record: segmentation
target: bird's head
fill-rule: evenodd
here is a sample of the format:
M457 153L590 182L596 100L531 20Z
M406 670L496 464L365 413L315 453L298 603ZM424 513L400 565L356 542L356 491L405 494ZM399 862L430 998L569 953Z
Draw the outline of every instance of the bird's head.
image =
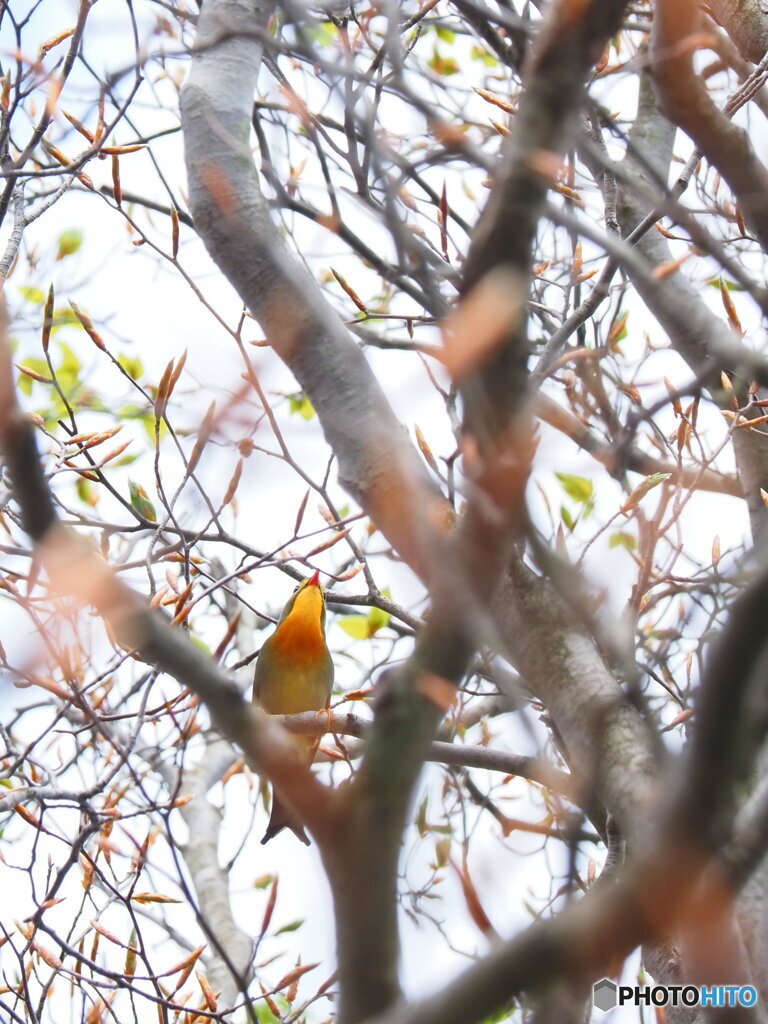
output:
M316 570L312 576L299 583L295 589L292 596L286 604L280 619L280 623L294 613L303 618L309 618L318 617L323 627L325 623L325 593L320 581L319 570Z

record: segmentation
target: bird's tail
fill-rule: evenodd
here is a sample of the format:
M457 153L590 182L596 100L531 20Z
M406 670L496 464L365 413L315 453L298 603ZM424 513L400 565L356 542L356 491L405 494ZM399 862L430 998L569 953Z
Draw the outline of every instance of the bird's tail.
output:
M262 845L268 842L284 828L290 828L300 841L310 846L310 841L301 822L290 809L281 803L273 789L272 808L269 823L261 842Z

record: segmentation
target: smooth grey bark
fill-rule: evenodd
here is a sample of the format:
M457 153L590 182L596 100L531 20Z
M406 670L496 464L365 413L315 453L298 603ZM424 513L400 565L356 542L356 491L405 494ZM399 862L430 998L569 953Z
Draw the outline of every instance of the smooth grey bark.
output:
M397 454L402 437L385 400L366 364L308 276L293 267L266 213L247 143L247 127L261 45L253 22L247 19L253 8L240 0L225 3L208 0L201 16L199 41L192 74L181 98L193 217L212 253L309 394L341 465L343 480L367 510L376 505L376 472L362 439L375 430L377 456L398 466L412 466L412 454ZM579 770L600 779L600 791L617 820L631 834L648 799L648 781L652 771L653 751L647 730L606 667L589 633L576 625L559 595L518 564L497 593L494 610L513 657L525 662L531 687L547 703ZM377 524L418 572L424 557L412 558L413 544L403 537L402 522L383 520L374 512ZM362 910L351 886L343 891L353 902L336 915L343 922ZM404 488L397 488L402 519L424 518L424 497L415 511L403 508ZM231 17L248 27L240 37L233 35L217 43ZM385 1003L396 990L396 978L385 977L378 1003ZM361 819L355 827L382 826L375 807L367 821ZM222 197L236 196L231 217L221 208ZM368 937L358 934L362 965L368 950ZM417 493L432 500L432 489L421 483ZM381 974L389 972L391 949L381 964ZM354 847L360 837L340 836ZM347 392L355 391L355 403L346 404ZM286 322L284 297L292 315ZM536 637L538 652L526 637Z
M493 275L504 273L512 287L517 286L524 297L530 290L533 244L550 188L549 176L537 165L543 152L559 157L570 144L585 95L585 82L592 65L598 60L606 41L618 30L627 0L607 0L575 6L565 3L551 3L523 75L525 89L511 135L507 140L488 200L475 227L463 270L461 294L466 296ZM480 363L461 383L465 430L477 439L482 449L496 432L493 421L511 409L517 411L528 389L527 368L529 353L527 318L523 310L510 328L507 343Z
M694 69L691 42L700 25L695 4L688 0L663 1L656 4L650 44L654 80L661 108L667 117L687 133L699 150L720 173L731 189L746 222L768 252L768 171L754 150L748 133L738 125L714 101L701 78Z
M727 405L728 399L721 394L720 365L712 359L710 340L722 335L724 324L707 306L682 271L676 270L665 282L668 287L654 287L653 283L634 277L633 284L645 303L667 334L673 347L712 394L715 401ZM677 128L659 111L648 73L642 72L637 116L630 133L630 147L621 167L635 183L634 187L621 187L618 212L622 235L627 236L653 205L654 182L648 180L646 168L633 152L638 151L656 170L660 180L667 182ZM760 490L768 488L768 444L763 434L740 430L735 432L733 441L738 473L749 512L753 538L757 542L762 540L768 521ZM673 255L667 241L658 231L650 230L638 241L637 247L652 267L672 262ZM736 378L733 384L744 401L749 380Z
M636 187L621 186L618 212L622 234L626 236L648 211L650 205L646 197L654 190L645 168L634 152L639 151L663 181L667 181L677 128L660 112L647 73L642 73L637 116L630 133L630 147L621 167L636 183ZM663 289L655 289L638 280L632 282L667 334L673 347L712 390L715 401L723 401L719 388L719 367L712 365L707 349L707 333L691 332L680 312L695 305L700 308L696 323L710 323L712 335L722 330L722 322L706 306L685 275L678 269L669 280L680 297L678 309L668 301L668 293ZM765 982L767 976L764 938L768 929L766 914L768 883L768 872L765 864L750 878L739 901L737 919L741 935L735 934L734 942L744 941L753 983L759 986L762 1003L768 998ZM765 533L766 513L759 488L768 488L768 444L762 435L738 430L733 438L738 473L747 503L755 542ZM686 968L672 946L648 947L644 954L650 969L658 979L675 985L684 974ZM651 230L635 244L652 265L661 265L672 260L672 252L661 233ZM699 1017L682 1007L669 1007L671 1024L684 1024ZM743 382L741 393L745 394L747 382Z
M647 812L655 797L654 782L658 775L658 753L648 727L632 705L603 658L587 628L569 608L555 587L518 561L513 561L497 592L495 604L497 626L508 645L512 660L543 702L563 742L569 765L577 772L587 793L596 792L629 842L644 837L648 826Z
M579 733L587 721L605 737L602 747L610 766L600 773L610 812L631 832L639 808L646 802L654 755L647 730L607 668L588 632L575 622L555 590L541 583L538 598L536 577L517 568L515 584L526 577L526 599L513 599L512 577L504 581L494 608L512 658L527 663L529 686L554 708L553 719L586 775L594 765L594 746ZM224 124L245 123L250 106L253 72L244 90L243 52L239 53L233 88L218 65L228 63L229 47L238 42L257 62L261 48L251 37L220 44L202 79L199 71L203 53L196 57L195 72L185 89L183 105L190 177L200 178L196 160L217 159L225 171L232 156L231 144L212 154L206 125L217 118L221 107ZM244 145L238 153L242 210L253 214L254 222L263 232L256 259L246 259L248 244L256 244L250 228L244 243L241 232L234 240L227 232L216 231L213 246L227 265L249 263L247 281L237 272L236 285L254 290L252 305L259 309L265 304L264 292L275 278L274 268L260 276L259 267L272 257L264 246L274 238L262 204L249 193L257 188L255 173ZM329 395L322 381L323 363L306 385L314 405L332 420L340 413L338 395ZM356 384L363 392L367 406L379 408L384 396L370 373L359 374ZM543 629L551 639L552 659L545 665L523 638L534 635L541 639ZM209 220L216 220L217 208L211 209L210 195L197 189L197 202L202 203L204 219L197 224L207 237ZM324 324L328 324L332 348L346 349L347 337L324 318L331 315L320 298ZM332 442L341 462L349 464L347 449L349 440L343 430L336 430ZM223 5L210 3L210 21L201 26L213 41ZM366 506L370 501L365 475L358 477L355 494ZM558 685L566 677L575 689L566 699L559 696L569 688ZM287 258L280 242L279 249L281 267ZM209 93L225 90L218 100ZM397 544L397 532L389 537ZM233 5L242 12L243 3Z
M196 767L185 774L182 792L192 799L181 808L181 815L189 831L188 840L179 846L195 889L203 929L209 934L209 959L207 967L208 978L214 991L219 993L219 1004L222 1008L234 1006L240 993L236 980L238 975L246 982L251 974L253 942L235 923L229 896L229 875L220 865L218 849L221 813L208 799L208 790L219 780L232 759L231 746L216 737L208 739L205 755Z
M668 174L675 129L664 115L669 112L701 147L711 164L719 169L730 185L747 218L752 210L756 234L766 248L767 229L760 211L764 208L768 174L753 150L748 135L714 105L687 61L674 61L671 80L667 84L664 20L670 21L665 31L684 30L686 15L666 15L667 7L660 9L653 35L663 44L652 74L661 85L658 91L661 105L650 91L648 73L641 75L641 95L638 116L630 138L660 162L663 182ZM667 331L673 344L697 375L707 374L707 341L721 329L721 323L702 303L682 272L674 274L675 287L680 289L683 310L689 311L696 305L703 311L697 320L689 319L699 327L694 336L689 336L672 309L662 308L660 296L644 295L647 303ZM768 444L759 431L735 430L734 451L755 545L762 549L765 544L768 522L761 493L768 485ZM725 0L711 7L737 45L751 37L762 59L768 39L768 21L764 0ZM639 246L656 265L671 256L664 238L650 231ZM736 374L733 384L741 404L746 405L750 376ZM722 402L717 375L722 366L713 365L708 373L710 388ZM661 131L667 140L658 148L643 133ZM630 154L624 163L637 177L641 171ZM624 212L626 226L635 214L631 197Z
M763 57L768 49L768 2L764 0L709 0L709 6L722 26L724 27L744 58L757 64Z
M739 919L742 937L748 953L754 983L758 989L762 1006L768 1005L768 938L768 863L764 852L768 849L768 751L764 750L760 760L759 780L752 795L739 811L736 822L736 834L728 858L740 876L748 876L739 900Z
M403 532L403 524L415 513L400 500L410 489L399 484L401 466L413 467L412 453L403 451L404 438L364 360L308 276L294 267L267 216L248 147L247 134L256 69L262 52L257 29L249 18L253 8L241 0L207 0L201 19L198 49L182 101L191 201L195 223L217 261L264 326L276 350L291 367L317 409L329 441L339 459L343 480L415 570L424 572L424 552ZM629 838L642 834L646 810L652 800L656 753L649 731L608 668L587 628L573 615L557 591L515 560L500 586L492 608L512 659L522 667L528 685L546 704L574 767L586 778L596 782L601 799ZM370 459L373 433L378 460L386 460L393 479L401 516L383 521L377 513L377 462ZM398 990L391 969L393 948L389 948L381 965L382 989L375 1001L384 1006ZM346 919L361 909L350 887L340 916ZM238 36L226 32L226 11L249 27ZM434 492L418 471L418 493L434 503ZM375 827L381 822L373 809L354 826ZM359 960L364 968L370 939L362 934ZM424 501L417 502L416 520L424 517ZM355 847L360 836L340 835Z
M626 955L639 941L657 941L679 921L696 954L703 977L711 981L709 970L723 965L707 962L716 951L738 980L746 965L736 962L739 940L729 931L726 880L729 876L727 853L729 836L749 844L735 817L733 790L745 773L740 715L756 699L764 699L765 634L760 627L768 597L768 571L764 570L739 598L705 668L700 688L697 723L685 752L670 765L647 837L638 841L634 857L619 878L593 887L582 900L572 902L558 917L538 921L522 934L500 944L442 991L414 1006L395 1006L374 1024L440 1024L447 1020L478 1019L498 1004L500 990L509 995L547 987L555 979L576 984L610 970L609 964ZM657 948L656 970L679 971L676 954L662 942ZM736 1011L733 1018L757 1023L763 1019L761 1007ZM761 828L768 827L764 814Z
M253 94L262 53L261 39L270 9L241 0L207 1L202 11L192 71L181 98L193 219L211 254L262 325L270 342L310 397L338 460L340 481L355 496L418 574L428 580L435 575L434 548L440 546L441 531L436 516L447 526L447 510L354 341L305 270L289 257L262 198L248 143ZM355 781L338 799L338 813L321 834L315 830L334 893L342 1019L352 1022L384 1009L398 998L397 859L412 786L440 713L413 687L418 670L407 668L386 700L380 700L366 755ZM452 648L460 630L455 628L437 647Z
M191 72L180 97L191 210L195 226L213 258L263 328L272 347L286 363L313 403L326 437L337 458L340 483L363 505L383 532L394 539L401 554L425 580L432 575L431 530L419 530L432 504L440 514L442 502L438 491L373 376L361 350L302 265L289 256L279 232L271 220L260 188L249 142L254 91L263 52L262 40L273 4L240 0L208 0L201 13Z

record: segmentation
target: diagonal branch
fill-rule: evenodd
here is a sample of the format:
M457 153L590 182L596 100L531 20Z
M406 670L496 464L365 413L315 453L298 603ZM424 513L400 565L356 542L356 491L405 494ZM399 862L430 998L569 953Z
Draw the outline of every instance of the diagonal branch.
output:
M273 222L260 189L249 143L253 97L263 50L260 28L267 24L274 5L243 0L210 0L201 13L192 71L182 93L181 102L190 202L195 225L212 257L264 329L270 343L310 397L328 441L337 458L341 483L362 505L408 563L425 580L432 575L429 507L442 516L442 499L381 390L362 352L303 266L290 256Z
M711 164L718 169L734 193L745 219L755 232L764 250L768 251L768 172L757 156L745 131L730 120L712 101L701 78L694 71L692 60L696 44L697 7L693 0L657 0L652 36L653 74L663 110L667 117L685 131Z
M766 383L763 354L759 352L746 353L741 342L734 349L735 339L727 340L728 328L707 306L684 274L678 269L664 281L654 281L637 272L635 265L628 262L626 266L642 299L668 335L671 344L694 372L702 377L713 396L713 401L721 403L719 369L724 366L735 375L735 384L745 402L747 381L760 378ZM675 129L659 109L647 72L641 73L638 111L630 136L632 147L623 161L623 168L628 180L623 183L620 191L619 216L622 232L626 237L647 212L647 203L644 198L643 172L632 152L641 151L665 180L671 161ZM765 510L760 491L768 487L768 449L759 433L738 429L733 437L739 480L749 511L753 537L756 541L765 530ZM649 232L636 242L636 247L651 266L671 265L673 255L667 242L659 232ZM728 356L728 344L732 349L733 356Z
M475 386L462 380L463 397L481 425L488 404L496 444L482 450L489 463L474 482L486 503L471 502L451 563L434 572L433 550L413 535L413 522L428 525L440 502L419 471L413 488L412 455L375 379L309 277L293 265L268 218L248 149L247 130L257 66L263 51L243 0L209 0L203 12L194 68L182 102L193 217L210 251L262 324L272 344L309 394L340 464L344 482L408 563L432 582L433 614L409 664L384 680L366 757L337 824L337 841L320 845L335 892L343 1019L353 1021L385 1008L397 998L397 923L394 915L397 851L414 783L441 711L434 698L442 686L458 679L484 626L482 611L495 587L511 535L508 524L525 477L525 431L505 435L505 427L524 393L524 323L499 353L505 373L487 373ZM534 669L529 684L563 715L576 763L594 771L596 759L605 758L605 776L619 775L601 787L624 825L645 800L653 763L646 730L602 660L592 638L576 625L556 593L548 589L534 596L541 582L517 572L497 592L495 609L510 650ZM541 115L555 128L545 137L536 129L531 144L525 131L515 128L506 165L499 177L504 214L500 227L493 231L493 204L483 217L493 239L487 264L482 231L471 255L466 293L493 268L517 260L516 267L527 281L532 240L551 174L567 144L569 124L578 109L588 68L617 24L625 5L614 3L557 4L530 73L529 92L521 107L521 125L533 129ZM525 636L538 635L544 618L556 637L551 666L534 657ZM383 463L387 497L396 496L397 512L382 506L380 480L365 449L375 439L376 466ZM575 734L587 721L607 738L597 753ZM518 468L495 476L512 491L493 491L494 472L516 447ZM572 682L566 699L557 697L563 675ZM580 690L585 662L590 664L586 695ZM555 74L556 96L546 81ZM524 598L515 592L523 581ZM231 28L243 24L239 37Z
M214 724L223 736L240 747L253 765L271 778L275 778L309 827L330 828L332 795L308 770L295 743L280 725L243 698L240 687L190 640L183 631L174 628L138 594L122 582L98 554L74 532L60 523L38 453L33 425L18 406L13 387L11 355L2 306L0 328L0 447L21 512L22 526L35 543L54 590L71 595L85 605L92 605L109 624L120 644L137 651L144 660L186 685L206 704Z
M513 999L542 992L555 982L587 983L611 972L640 943L662 940L680 929L696 936L723 918L736 889L745 879L738 871L739 856L734 850L734 842L755 858L754 837L740 835L750 826L743 820L733 843L728 840L734 821L733 787L743 772L742 725L738 711L745 713L757 693L766 690L760 669L767 645L757 623L768 599L768 573L764 572L735 605L732 615L706 668L699 697L700 720L687 753L670 764L652 822L622 879L610 886L596 885L584 898L566 908L557 918L539 921L498 947L435 995L415 1004L402 1003L368 1024L475 1024ZM714 979L712 974L701 979L708 984ZM712 756L712 745L723 760Z

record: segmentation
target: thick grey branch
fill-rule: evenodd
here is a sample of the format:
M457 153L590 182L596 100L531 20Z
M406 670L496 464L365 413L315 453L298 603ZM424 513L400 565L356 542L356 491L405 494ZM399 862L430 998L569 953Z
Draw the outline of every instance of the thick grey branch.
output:
M689 0L663 0L657 4L652 35L653 73L664 112L670 119L686 132L713 166L718 169L736 196L745 219L760 240L764 250L768 250L768 172L757 156L745 131L731 121L713 102L700 78L693 69L690 39L697 26L695 5Z
M441 498L381 390L360 349L307 271L287 251L261 193L249 142L253 95L263 50L258 29L266 24L273 5L242 0L208 0L201 14L191 74L182 92L181 107L191 208L195 226L217 264L265 330L269 341L311 398L328 441L338 460L340 481L364 507L410 565L425 579L431 577L428 534L419 524L431 523L425 511L432 504L440 505Z
M588 785L592 785L628 840L641 838L648 824L645 813L651 801L657 770L656 753L649 729L629 702L583 624L565 605L561 596L549 582L535 576L522 562L513 562L499 589L495 604L497 625L509 644L510 654L521 673L545 705L562 740L566 758Z
M768 6L764 0L709 0L709 6L719 22L724 27L744 58L754 63L758 63L768 50Z
M628 265L635 287L668 336L672 345L697 376L701 376L719 401L720 372L723 365L738 372L742 354L733 349L734 359L712 359L716 352L727 356L728 328L707 306L682 272L677 270L663 282L654 282ZM632 152L639 151L665 181L668 173L676 129L659 110L647 72L640 78L640 91L637 116L630 135L631 147L622 166L637 187L623 185L620 192L619 215L622 234L626 236L647 213L645 170ZM760 491L768 485L768 446L761 434L739 429L733 438L741 487L748 506L754 539L758 538L765 522L765 510ZM667 242L659 232L650 231L637 241L636 246L651 265L658 266L671 262L673 255ZM752 375L747 371L741 381L736 380L735 385L746 400L746 386ZM711 344L718 338L717 349Z
M235 1005L241 990L238 978L245 982L250 976L253 944L250 938L238 928L234 920L230 898L227 871L220 865L218 849L221 819L221 813L208 799L207 793L231 760L231 748L220 739L212 738L208 742L205 754L201 762L184 775L183 792L192 799L181 807L181 814L189 831L188 841L180 845L195 891L201 916L201 924L212 939L211 955L207 968L209 979L215 991L220 992L220 1005L227 1007Z
M549 764L542 758L513 754L486 746L477 746L441 741L432 741L427 752L427 759L434 762L457 766L480 768L520 776L541 784L577 803L579 799L578 789L571 776ZM340 713L329 715L312 712L273 717L289 731L302 734L319 735L326 733L360 738L364 737L372 724L356 715Z

